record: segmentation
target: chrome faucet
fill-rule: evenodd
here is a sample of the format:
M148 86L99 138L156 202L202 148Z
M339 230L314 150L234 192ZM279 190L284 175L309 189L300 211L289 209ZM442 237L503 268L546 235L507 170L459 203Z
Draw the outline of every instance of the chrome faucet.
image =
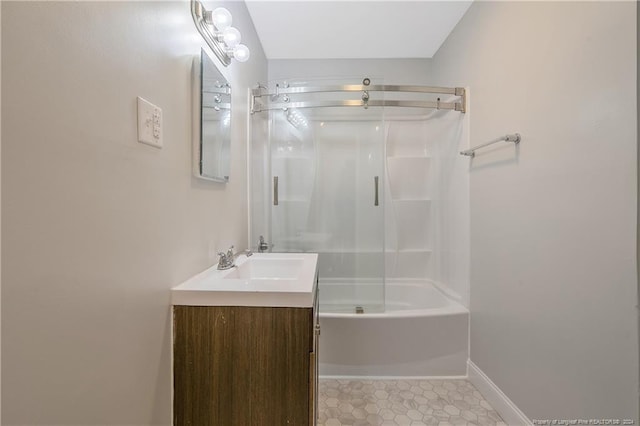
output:
M269 246L265 241L263 236L260 236L259 238L258 251L259 253L263 253L269 249Z
M218 256L220 256L217 268L219 270L224 270L229 269L235 266L235 256L233 252L234 246L232 245L227 251L226 253L222 252L218 252Z

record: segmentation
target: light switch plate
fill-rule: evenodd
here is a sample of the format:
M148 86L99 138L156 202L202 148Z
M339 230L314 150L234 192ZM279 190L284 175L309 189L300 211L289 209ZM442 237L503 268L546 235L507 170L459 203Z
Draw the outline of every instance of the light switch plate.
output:
M159 148L162 148L163 144L162 139L162 110L158 107L140 97L137 97L137 112L138 134L138 142Z

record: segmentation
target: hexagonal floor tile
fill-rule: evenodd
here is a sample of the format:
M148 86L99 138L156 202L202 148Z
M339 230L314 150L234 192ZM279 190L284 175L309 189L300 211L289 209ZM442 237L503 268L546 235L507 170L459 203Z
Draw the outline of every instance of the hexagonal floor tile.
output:
M474 425L505 426L504 422L498 414L469 381L465 380L340 380L322 379L319 384L318 424L321 426L364 425L387 425L391 426L406 425Z

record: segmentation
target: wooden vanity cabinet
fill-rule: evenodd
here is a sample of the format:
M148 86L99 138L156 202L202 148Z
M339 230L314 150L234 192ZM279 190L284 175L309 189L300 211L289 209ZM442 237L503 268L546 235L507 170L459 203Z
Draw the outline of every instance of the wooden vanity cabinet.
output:
M217 426L254 425L258 426L315 425L317 405L317 348L319 329L317 313L317 296L313 307L305 308L277 307L194 306L174 306L174 398L173 402L174 425Z

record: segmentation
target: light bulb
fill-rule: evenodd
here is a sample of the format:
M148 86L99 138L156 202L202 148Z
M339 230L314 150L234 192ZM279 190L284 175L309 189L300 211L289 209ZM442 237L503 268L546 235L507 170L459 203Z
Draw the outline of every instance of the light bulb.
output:
M243 45L244 44L240 44L235 47L233 54L234 58L239 62L245 62L249 59L250 55L250 52L247 46Z
M223 31L231 26L232 22L232 15L226 8L220 7L213 10L212 15L212 22L215 27L216 31Z
M241 38L241 34L235 27L230 27L223 31L223 39L228 48L233 49L240 44Z

